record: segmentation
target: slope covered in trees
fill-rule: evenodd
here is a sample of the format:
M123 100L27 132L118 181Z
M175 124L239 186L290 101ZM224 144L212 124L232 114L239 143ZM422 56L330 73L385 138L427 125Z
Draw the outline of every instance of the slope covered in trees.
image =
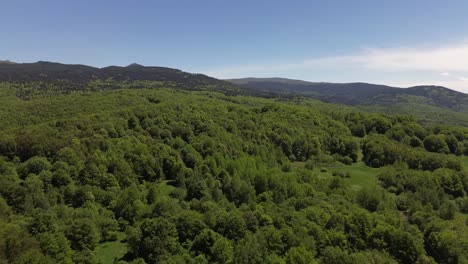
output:
M463 165L468 153L468 129L434 124L422 126L409 116L362 113L353 108L344 108L311 100L276 100L204 91L188 91L148 80L139 90L129 87L142 81L127 81L123 87L121 80L106 80L113 89L92 89L97 82L87 82L84 91L52 94L56 82L43 80L44 90L25 100L18 96L18 91L36 85L38 81L2 82L0 89L0 263L96 263L114 260L118 263L464 263L468 256L468 232L465 225L468 208L468 172ZM349 178L354 179L356 165L376 171L375 185L351 185Z
M318 99L323 101L357 106L361 109L367 111L381 112L416 115L420 118L429 121L443 122L449 124L456 125L461 124L468 125L468 95L466 94L438 86L418 86L407 88L401 88L365 83L340 83L310 82L280 78L246 78L242 79L232 79L227 81L245 88L258 91L271 92L287 95L298 95Z
M0 81L5 81L16 84L17 96L23 99L29 99L34 96L47 94L50 95L66 94L78 91L86 91L107 90L127 88L128 89L174 87L189 90L200 90L215 91L227 94L248 94L268 96L268 93L259 91L251 91L233 84L201 74L195 74L184 72L180 70L163 67L147 67L137 64L132 64L125 67L113 66L99 68L83 65L73 65L42 61L34 63L0 63Z

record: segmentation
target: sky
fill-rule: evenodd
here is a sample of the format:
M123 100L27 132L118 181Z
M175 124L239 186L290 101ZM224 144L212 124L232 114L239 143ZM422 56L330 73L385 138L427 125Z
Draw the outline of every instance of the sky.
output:
M140 0L114 1L102 0L0 0L0 59L18 62L52 61L73 64L84 64L99 67L137 63L149 66L165 66L222 78L261 77L281 77L315 81L338 82L366 82L405 87L416 85L441 85L468 93L468 0L352 0L303 1L269 0L232 1L222 0L148 1Z

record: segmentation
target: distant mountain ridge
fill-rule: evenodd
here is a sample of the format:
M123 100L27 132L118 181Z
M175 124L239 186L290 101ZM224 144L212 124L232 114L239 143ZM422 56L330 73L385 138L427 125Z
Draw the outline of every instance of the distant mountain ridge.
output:
M117 89L127 89L171 87L187 90L208 91L220 92L229 95L248 95L266 97L289 97L297 95L308 97L328 102L369 107L378 107L382 110L387 111L387 109L399 110L404 109L403 113L411 113L415 109L421 112L435 111L437 113L440 109L468 113L468 95L441 86L418 86L407 88L401 88L365 83L339 83L311 82L281 78L250 78L226 80L221 80L202 74L194 74L175 69L165 67L145 66L134 63L124 67L120 66L111 66L100 68L76 64L65 64L43 61L32 63L15 63L8 61L0 61L0 82L11 82L18 83L17 96L24 99L51 91L54 93L67 93L77 91ZM427 106L433 107L428 110Z
M226 80L232 83L250 89L272 92L283 94L294 94L322 100L327 102L340 103L351 105L369 105L394 106L414 101L457 111L468 111L468 95L442 86L418 86L406 88L402 88L365 83L339 83L311 82L281 78L245 78L241 79L232 79Z
M73 91L85 89L88 83L99 80L104 81L121 82L138 82L143 81L160 82L169 86L189 90L205 90L221 92L227 94L248 94L251 92L243 88L231 83L201 74L194 74L171 68L151 66L144 66L134 63L125 67L117 66L111 66L100 68L77 64L66 64L44 61L40 61L33 63L0 63L0 81L15 82L52 82L57 85L59 90L64 90L69 89ZM119 88L116 86L108 85L108 89Z
M193 74L174 69L164 67L144 66L134 63L125 67L117 66L111 66L100 68L85 65L75 64L66 64L44 61L40 61L33 63L19 63L15 64L9 63L2 63L0 66L0 80L4 81L11 80L33 80L56 79L61 79L87 81L111 78L115 80L175 80L179 78L189 79L187 81L197 80L197 82L212 82L220 84L228 84L227 82L220 80L201 74Z
M17 63L7 60L0 60L0 64L15 64Z

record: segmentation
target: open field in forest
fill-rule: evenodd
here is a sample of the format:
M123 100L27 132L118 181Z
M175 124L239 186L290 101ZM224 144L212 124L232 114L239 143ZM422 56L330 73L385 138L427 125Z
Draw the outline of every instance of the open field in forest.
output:
M115 241L106 242L98 245L95 250L94 252L96 257L98 261L98 263L114 263L115 258L116 259L121 259L127 252L127 246L125 242L124 241L125 237L125 233L121 232L117 232L117 240Z
M349 174L349 178L346 177L345 180L351 184L353 188L372 187L378 184L377 176L382 169L380 168L373 168L366 166L363 162L359 162L351 165L336 167L325 167L329 175L333 176L333 173L337 173L339 174L344 173L346 176L347 172Z

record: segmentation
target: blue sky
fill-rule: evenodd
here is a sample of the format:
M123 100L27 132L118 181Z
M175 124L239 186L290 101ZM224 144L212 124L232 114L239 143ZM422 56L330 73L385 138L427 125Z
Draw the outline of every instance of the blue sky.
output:
M421 84L438 84L468 92L468 1L402 0L384 1L373 0L311 1L224 1L220 0L152 1L28 0L0 0L0 58L20 62L31 62L41 60L92 65L100 67L110 65L126 65L135 62L145 65L167 66L194 72L204 73L221 78L248 77L286 77L314 81L350 82L360 81L402 86Z

